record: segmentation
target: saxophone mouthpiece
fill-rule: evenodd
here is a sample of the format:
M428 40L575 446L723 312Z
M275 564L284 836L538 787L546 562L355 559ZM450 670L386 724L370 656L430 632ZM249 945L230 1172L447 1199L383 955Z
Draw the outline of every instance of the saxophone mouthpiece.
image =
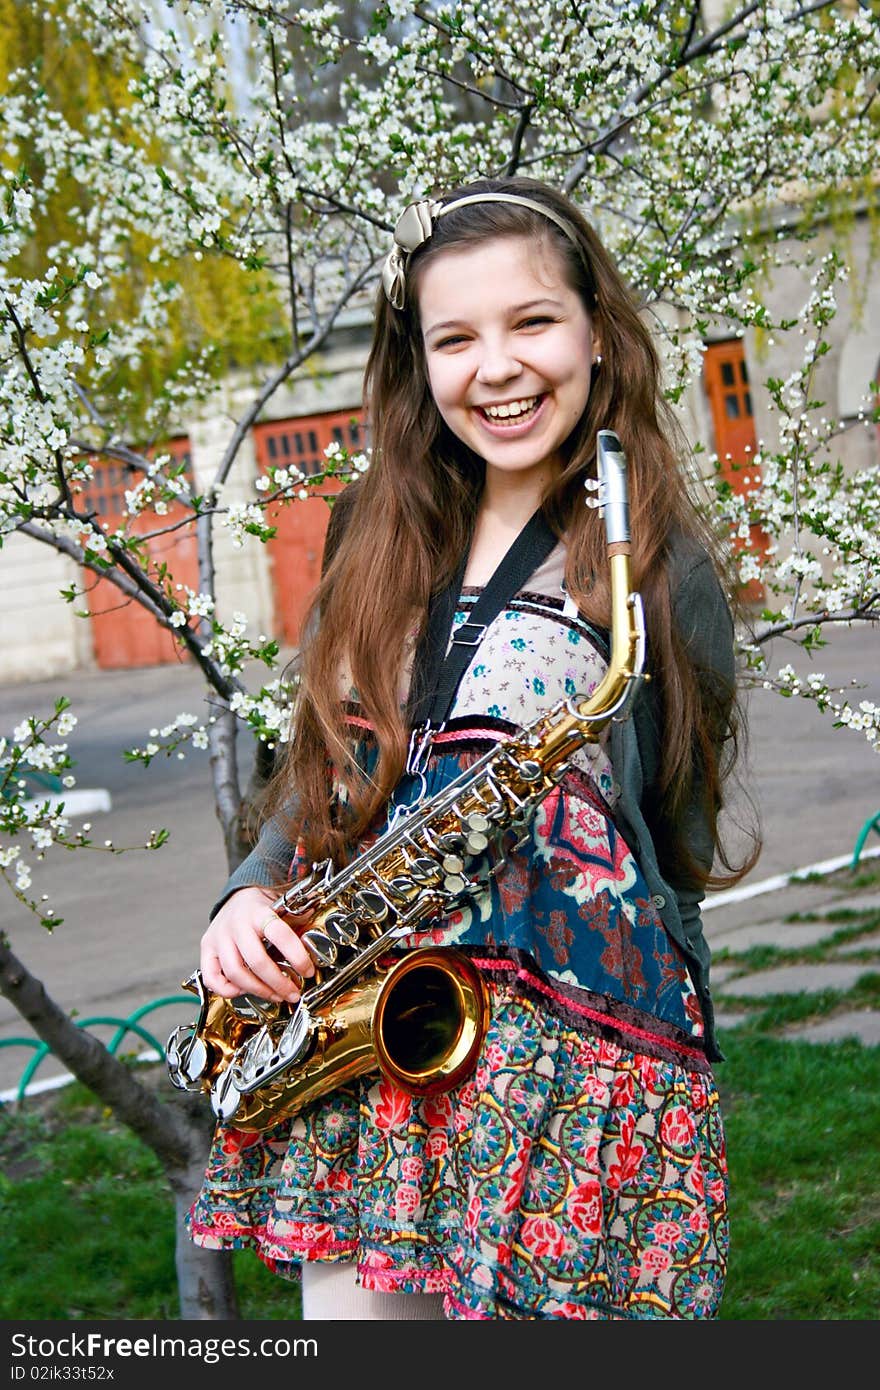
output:
M629 545L631 541L628 497L626 456L616 432L606 429L597 432L597 470L599 490L598 499L604 515L607 545Z

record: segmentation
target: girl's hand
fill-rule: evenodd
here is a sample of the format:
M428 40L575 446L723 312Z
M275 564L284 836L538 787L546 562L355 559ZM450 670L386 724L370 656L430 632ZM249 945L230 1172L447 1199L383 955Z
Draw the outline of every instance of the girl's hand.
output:
M236 891L218 912L201 938L200 963L202 978L207 988L222 997L231 998L243 993L276 1002L295 1003L300 997L304 978L315 974L314 962L289 921L305 926L309 918L283 920L272 912L271 905L278 895L259 887L246 887Z

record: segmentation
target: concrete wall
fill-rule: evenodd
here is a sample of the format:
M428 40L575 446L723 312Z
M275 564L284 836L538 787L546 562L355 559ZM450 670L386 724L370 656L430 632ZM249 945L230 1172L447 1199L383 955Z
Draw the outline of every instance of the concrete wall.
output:
M868 387L877 380L880 363L880 277L870 261L870 231L866 218L856 223L848 250L849 279L837 289L838 312L826 331L832 349L817 363L812 397L825 403L818 413L847 426L833 447L848 470L876 466L879 460L877 426L859 419L860 412L869 414L876 402ZM761 380L770 375L784 379L798 368L806 339L795 331L780 335L769 348L753 333L746 336L746 354L753 379ZM775 271L764 298L773 314L795 316L809 296L812 268L793 263ZM767 392L757 391L754 398L757 439L770 447L778 435ZM831 244L831 233L820 231L812 247L816 263Z
M86 608L85 598L68 605L60 596L60 590L82 582L83 576L72 561L34 540L15 534L5 537L0 559L0 683L45 679L92 663L91 631L88 618L77 618L74 611Z

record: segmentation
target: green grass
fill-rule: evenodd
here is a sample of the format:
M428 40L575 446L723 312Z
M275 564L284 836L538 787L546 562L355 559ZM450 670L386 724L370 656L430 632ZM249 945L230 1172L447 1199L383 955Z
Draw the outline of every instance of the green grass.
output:
M3 1278L0 1282L0 1320L50 1319L75 1320L131 1319L174 1320L179 1316L174 1266L174 1220L172 1200L157 1160L141 1142L104 1112L85 1089L74 1084L52 1098L0 1109L0 1226L3 1232ZM241 1317L247 1319L299 1318L299 1287L272 1275L251 1253L244 1251L233 1254Z
M722 1037L727 1060L718 1068L731 1174L731 1261L721 1317L729 1319L876 1319L880 1303L880 1166L878 1162L880 1127L880 1050L849 1041L821 1046L737 1033Z
M716 1069L723 1101L731 1182L731 1261L721 1317L730 1320L875 1320L880 1306L880 1050L849 1042L821 1045L783 1041L763 1031L775 1018L767 1009L746 1025L721 1035L727 1060ZM1 1319L176 1319L172 1204L156 1159L75 1085L62 1092L0 1111L0 1218L2 1222L4 1278L0 1284ZM242 1319L298 1318L299 1288L270 1274L250 1251L233 1255Z

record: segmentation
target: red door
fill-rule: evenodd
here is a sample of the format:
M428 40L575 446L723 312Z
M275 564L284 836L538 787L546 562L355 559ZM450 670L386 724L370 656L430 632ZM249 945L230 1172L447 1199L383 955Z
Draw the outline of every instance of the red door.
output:
M180 661L186 653L177 640L134 600L126 597L112 583L89 573L87 595L96 662L100 668L142 667ZM161 516L149 508L127 522L129 533L143 535L155 532L146 543L149 556L149 575L159 583L162 565L166 565L174 581L198 590L197 544L194 525L174 526L193 514L181 504L168 504L167 512ZM94 477L82 491L82 502L112 527L125 524L125 490L131 490L137 477L120 462L94 459ZM156 452L169 453L189 466L189 439L179 438L164 443Z
M319 580L324 541L330 510L323 498L338 493L344 484L329 479L307 498L267 508L267 521L278 529L275 537L268 543L276 618L276 636L284 643L296 645L307 608ZM261 472L271 466L299 468L307 477L323 471L326 464L324 449L334 441L355 452L363 449L361 410L347 410L299 418L267 422L256 426L254 432L257 465Z
M749 378L742 340L733 339L709 345L704 353L704 383L712 414L715 446L720 462L721 475L736 494L747 494L759 485L759 468L753 461L757 446ZM743 587L741 596L747 604L762 604L765 596L764 584L754 579ZM750 529L750 550L762 556L767 548L767 537L760 527L753 525Z

